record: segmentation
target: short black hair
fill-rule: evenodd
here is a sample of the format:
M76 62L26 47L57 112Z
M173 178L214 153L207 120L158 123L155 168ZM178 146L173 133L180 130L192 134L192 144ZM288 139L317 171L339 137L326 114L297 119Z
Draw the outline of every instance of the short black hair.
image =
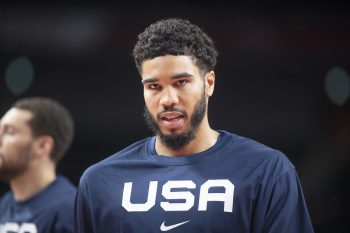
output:
M152 59L159 56L172 55L184 55L192 57L195 63L200 70L202 74L204 74L210 71L214 70L218 53L211 38L201 29L187 20L174 18L160 20L154 23L149 26L138 36L138 40L133 50L133 54L137 68L140 73L142 72L141 67L143 62L146 60Z
M46 135L52 136L54 140L54 146L50 156L52 160L56 163L63 158L64 155L71 145L73 140L74 134L74 124L73 119L69 111L61 104L57 101L46 97L28 97L19 100L12 105L12 107L29 111L32 113L32 117L28 123L31 128L34 137Z

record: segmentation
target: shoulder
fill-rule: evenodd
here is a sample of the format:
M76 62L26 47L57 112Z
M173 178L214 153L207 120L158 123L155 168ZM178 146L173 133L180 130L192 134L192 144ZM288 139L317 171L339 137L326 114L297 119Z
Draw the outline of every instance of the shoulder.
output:
M51 209L54 212L60 213L60 212L64 213L73 209L76 192L76 187L65 177L61 175L58 175L55 181L51 184L43 191L36 196L32 201L30 205L35 206L35 208Z
M64 213L67 211L71 211L74 205L74 201L76 193L76 186L71 183L67 178L61 175L58 175L55 181L49 186L45 192L38 196L41 200L41 203L46 203L45 205L50 208L57 210L57 212L61 212Z
M75 195L76 191L76 186L73 184L72 184L70 180L64 176L60 175L58 175L55 182L53 184L52 191L57 193L55 194L57 195L61 195L66 197L70 197Z
M273 148L255 140L224 131L224 135L230 138L226 144L226 150L235 163L239 163L243 166L259 172L270 173L270 175L275 177L275 179L293 169L294 169L294 166L285 153L277 149Z
M54 184L50 192L57 197L50 201L54 205L50 207L52 214L56 209L55 218L56 220L54 228L55 228L55 232L73 232L73 217L74 201L76 193L76 186L71 183L67 177L61 175L58 175ZM48 206L50 205L45 204Z

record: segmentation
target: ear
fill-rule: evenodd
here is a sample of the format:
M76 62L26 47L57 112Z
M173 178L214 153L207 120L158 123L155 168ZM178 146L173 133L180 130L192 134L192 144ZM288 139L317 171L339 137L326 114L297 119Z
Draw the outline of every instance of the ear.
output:
M41 136L36 138L35 140L34 147L34 156L37 158L42 158L46 157L49 158L54 146L54 139L51 137L53 136L44 135L46 136Z
M205 76L205 87L206 97L207 95L209 97L213 95L215 84L215 72L213 71L208 72Z

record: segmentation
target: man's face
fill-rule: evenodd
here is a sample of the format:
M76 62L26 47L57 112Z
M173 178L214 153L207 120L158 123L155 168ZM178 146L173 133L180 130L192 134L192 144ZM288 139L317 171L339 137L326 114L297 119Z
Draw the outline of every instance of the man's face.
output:
M200 75L200 71L189 56L174 56L168 55L155 58L151 60L146 60L142 65L142 80L144 87L144 95L146 106L144 114L147 123L152 130L160 136L161 141L171 149L175 150L179 150L193 139L203 119L206 115L207 100L205 92L204 80Z
M31 129L28 124L28 122L32 116L31 112L15 108L11 108L2 118L0 121L0 179L7 182L21 174L28 168L29 162L31 158L32 150L33 138Z

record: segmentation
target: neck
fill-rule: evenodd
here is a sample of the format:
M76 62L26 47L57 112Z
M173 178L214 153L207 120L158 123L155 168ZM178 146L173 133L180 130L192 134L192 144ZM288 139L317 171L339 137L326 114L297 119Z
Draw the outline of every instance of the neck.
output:
M158 154L160 154L168 156L184 156L193 154L201 152L206 150L213 146L216 142L219 135L219 134L216 130L211 129L206 119L204 119L195 136L195 138L182 148L180 150L176 150L176 151L170 149L165 145L161 142L159 136L158 137L157 135L155 148Z
M31 198L44 189L56 179L56 174L55 170L54 165L48 165L38 168L33 166L32 169L29 169L24 173L10 181L10 185L12 192L13 190L14 196L16 201L23 201L27 200Z

